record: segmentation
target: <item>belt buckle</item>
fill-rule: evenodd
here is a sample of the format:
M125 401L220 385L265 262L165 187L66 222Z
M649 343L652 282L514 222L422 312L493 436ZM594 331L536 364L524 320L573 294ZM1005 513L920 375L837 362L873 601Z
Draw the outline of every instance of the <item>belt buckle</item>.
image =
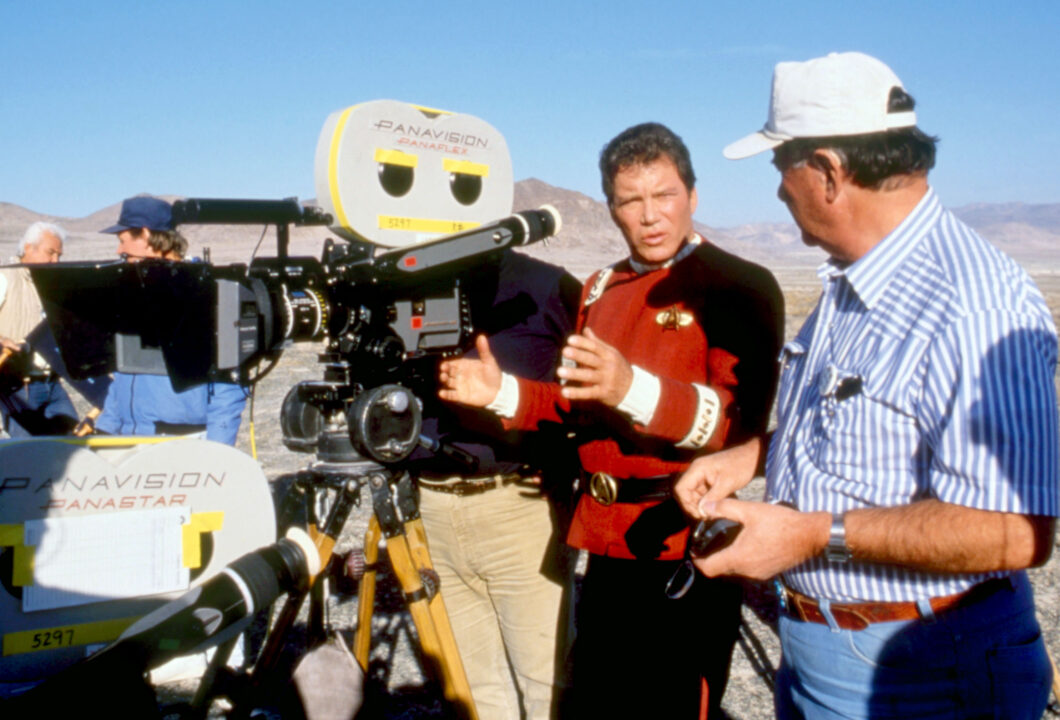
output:
M783 611L787 611L789 607L790 601L787 587L783 585L778 576L778 578L773 579L773 588L778 598L779 607Z
M592 498L604 506L610 506L616 502L618 494L618 483L616 479L608 473L600 472L595 472L590 476L589 493Z

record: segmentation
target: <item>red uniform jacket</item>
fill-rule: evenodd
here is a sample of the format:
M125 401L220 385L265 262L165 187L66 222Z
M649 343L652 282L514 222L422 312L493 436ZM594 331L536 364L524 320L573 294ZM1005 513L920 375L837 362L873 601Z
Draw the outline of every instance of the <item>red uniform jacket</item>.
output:
M636 275L627 259L614 266L603 282L599 271L585 284L577 325L579 331L588 326L629 361L660 378L660 400L648 426L634 425L626 415L597 403L572 403L561 397L559 384L519 380L520 406L508 426L533 430L541 422L565 422L577 425L580 459L585 473L604 471L620 479L657 477L683 471L696 454L715 450L765 429L777 379L776 361L783 338L783 298L770 271L703 242L688 256L669 267ZM683 555L688 522L673 499L603 506L585 493L579 499L567 540L572 546L610 557L676 559ZM695 439L696 449L676 447L691 434L697 422L698 394L692 383L706 386L716 392L721 414L710 436Z

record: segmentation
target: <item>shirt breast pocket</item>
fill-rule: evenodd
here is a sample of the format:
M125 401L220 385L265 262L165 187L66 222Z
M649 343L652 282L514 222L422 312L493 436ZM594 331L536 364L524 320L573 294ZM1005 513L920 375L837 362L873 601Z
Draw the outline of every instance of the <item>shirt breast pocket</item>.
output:
M820 404L815 415L811 458L820 470L848 481L851 485L843 490L871 504L892 504L897 499L892 494L909 492L910 488L901 488L903 480L914 476L912 465L917 439L915 419L910 411L902 407L888 387L880 387L863 367L856 369L830 365L825 368L819 381Z

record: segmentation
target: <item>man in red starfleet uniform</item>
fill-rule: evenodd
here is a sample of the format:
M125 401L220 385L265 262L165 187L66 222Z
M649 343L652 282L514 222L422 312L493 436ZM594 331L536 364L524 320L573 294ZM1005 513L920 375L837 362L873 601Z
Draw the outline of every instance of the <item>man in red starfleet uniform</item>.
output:
M681 139L661 124L647 123L629 128L605 146L600 159L603 187L614 220L630 247L630 257L593 275L585 285L575 333L564 348L561 384L530 381L501 373L484 338L476 340L480 358L449 360L440 366L441 398L492 409L512 428L533 429L541 422L566 422L577 428L583 475L568 544L591 553L578 602L572 671L573 717L697 717L706 680L711 714L717 714L739 625L740 587L726 580L697 578L690 592L678 600L667 599L664 586L684 557L688 523L670 493L671 484L695 455L714 451L765 429L777 378L776 363L783 331L783 298L771 272L712 246L692 229L697 197L690 157Z

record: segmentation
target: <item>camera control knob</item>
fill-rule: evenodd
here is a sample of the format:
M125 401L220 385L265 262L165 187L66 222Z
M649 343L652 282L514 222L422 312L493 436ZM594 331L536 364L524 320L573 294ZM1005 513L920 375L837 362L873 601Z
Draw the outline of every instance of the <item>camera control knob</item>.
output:
M404 413L408 408L410 403L408 391L402 389L388 393L385 397L385 402L389 411L397 413Z

